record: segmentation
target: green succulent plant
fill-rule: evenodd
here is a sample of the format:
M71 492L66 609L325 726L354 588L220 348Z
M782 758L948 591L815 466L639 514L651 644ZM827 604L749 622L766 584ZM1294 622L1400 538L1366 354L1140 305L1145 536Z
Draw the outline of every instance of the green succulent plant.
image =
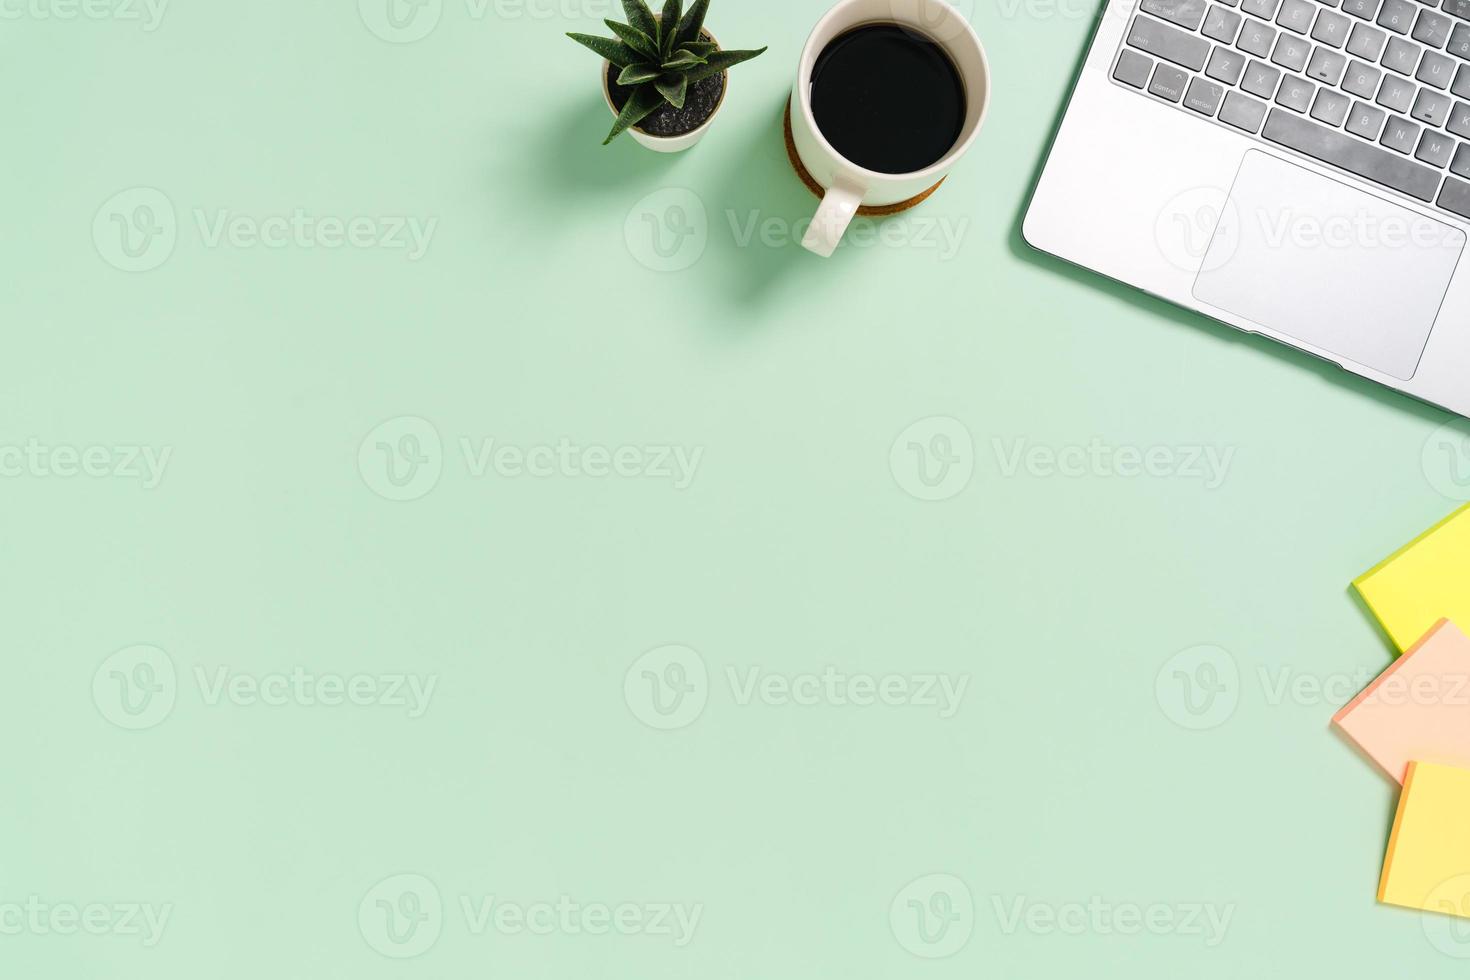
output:
M666 0L661 15L656 17L644 0L622 0L629 24L604 21L616 37L610 38L569 32L568 36L621 69L617 83L634 89L602 145L606 145L627 129L637 124L666 104L682 110L689 91L695 84L763 53L767 49L735 51L720 50L715 43L704 40L703 27L710 0L696 0L686 13L682 11L682 0Z

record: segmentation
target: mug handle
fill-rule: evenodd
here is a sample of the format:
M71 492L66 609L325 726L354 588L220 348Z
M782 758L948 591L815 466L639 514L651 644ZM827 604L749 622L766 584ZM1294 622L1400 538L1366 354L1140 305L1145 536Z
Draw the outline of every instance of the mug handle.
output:
M866 191L861 187L839 177L825 195L802 241L803 247L824 258L832 255L857 212Z

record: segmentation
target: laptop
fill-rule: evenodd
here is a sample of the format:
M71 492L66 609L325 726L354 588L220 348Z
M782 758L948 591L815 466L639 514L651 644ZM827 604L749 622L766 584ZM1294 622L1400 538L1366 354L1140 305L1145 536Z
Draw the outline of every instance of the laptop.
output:
M1024 221L1023 236L1033 247L1251 333L1264 335L1457 414L1470 416L1470 258L1465 257L1470 220L1470 0L1111 0L1104 12Z

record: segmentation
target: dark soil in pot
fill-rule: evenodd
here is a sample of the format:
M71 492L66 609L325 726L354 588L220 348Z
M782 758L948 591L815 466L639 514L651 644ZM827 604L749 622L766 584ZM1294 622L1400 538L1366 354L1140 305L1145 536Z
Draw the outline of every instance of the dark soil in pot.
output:
M724 94L727 73L722 72L692 85L687 92L684 108L678 110L666 102L635 127L643 132L656 137L677 137L693 131L705 123L717 108ZM608 88L614 107L620 112L635 89L616 84L616 78L621 70L609 63L607 76Z

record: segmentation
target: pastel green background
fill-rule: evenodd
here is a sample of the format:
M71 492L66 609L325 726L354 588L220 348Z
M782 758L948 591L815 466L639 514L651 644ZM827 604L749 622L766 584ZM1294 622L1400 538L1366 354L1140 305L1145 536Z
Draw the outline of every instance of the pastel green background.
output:
M717 126L690 154L661 159L625 139L608 149L594 60L560 34L597 28L608 0L444 1L427 36L403 44L375 35L373 1L170 3L152 31L107 1L68 21L66 0L8 0L0 34L4 383L0 387L0 447L53 447L0 482L0 607L5 611L0 902L171 906L159 943L133 935L0 934L0 975L19 978L525 978L1463 976L1470 930L1373 903L1394 794L1326 726L1338 703L1389 662L1389 648L1347 592L1348 581L1470 496L1470 445L1444 414L1029 253L1017 234L1025 201L1096 15L1081 4L978 0L966 8L990 51L997 90L984 136L938 196L877 239L819 261L779 234L816 204L788 172L777 125L798 52L826 0L717 2L710 25L727 45L771 47L737 72ZM459 901L542 902L700 906L695 936L473 933ZM472 474L459 440L523 446L680 447L701 453L695 479ZM739 702L726 670L792 677L832 669L873 679L939 673L969 685L952 718L929 706ZM199 675L263 678L298 668L320 677L433 676L437 686L421 718L396 707L209 700ZM300 210L313 217L436 220L428 250L210 242L206 232L224 211L254 223ZM1233 452L1225 480L1004 467L1013 447L1083 447ZM709 670L704 712L680 730L655 731L638 700L641 656L671 643L692 648ZM1230 911L1224 938L1045 929L1045 914L1088 902ZM382 955L375 889L421 875L443 902L436 941L411 960ZM113 654L142 643L176 670L175 704L144 731L119 727ZM974 476L944 501L917 500L905 430L959 423ZM137 217L138 187L162 192L178 239L150 271L121 271L112 216ZM941 960L905 924L918 878L974 903ZM55 475L60 447L170 452L161 480ZM387 500L380 449L427 430L442 440L415 500ZM687 227L698 260L664 273L650 231ZM1213 677L1222 715L1191 731L1184 680ZM960 232L954 251L923 245L922 221ZM1038 928L1006 928L1016 902L1041 908ZM754 218L775 246L738 236Z

